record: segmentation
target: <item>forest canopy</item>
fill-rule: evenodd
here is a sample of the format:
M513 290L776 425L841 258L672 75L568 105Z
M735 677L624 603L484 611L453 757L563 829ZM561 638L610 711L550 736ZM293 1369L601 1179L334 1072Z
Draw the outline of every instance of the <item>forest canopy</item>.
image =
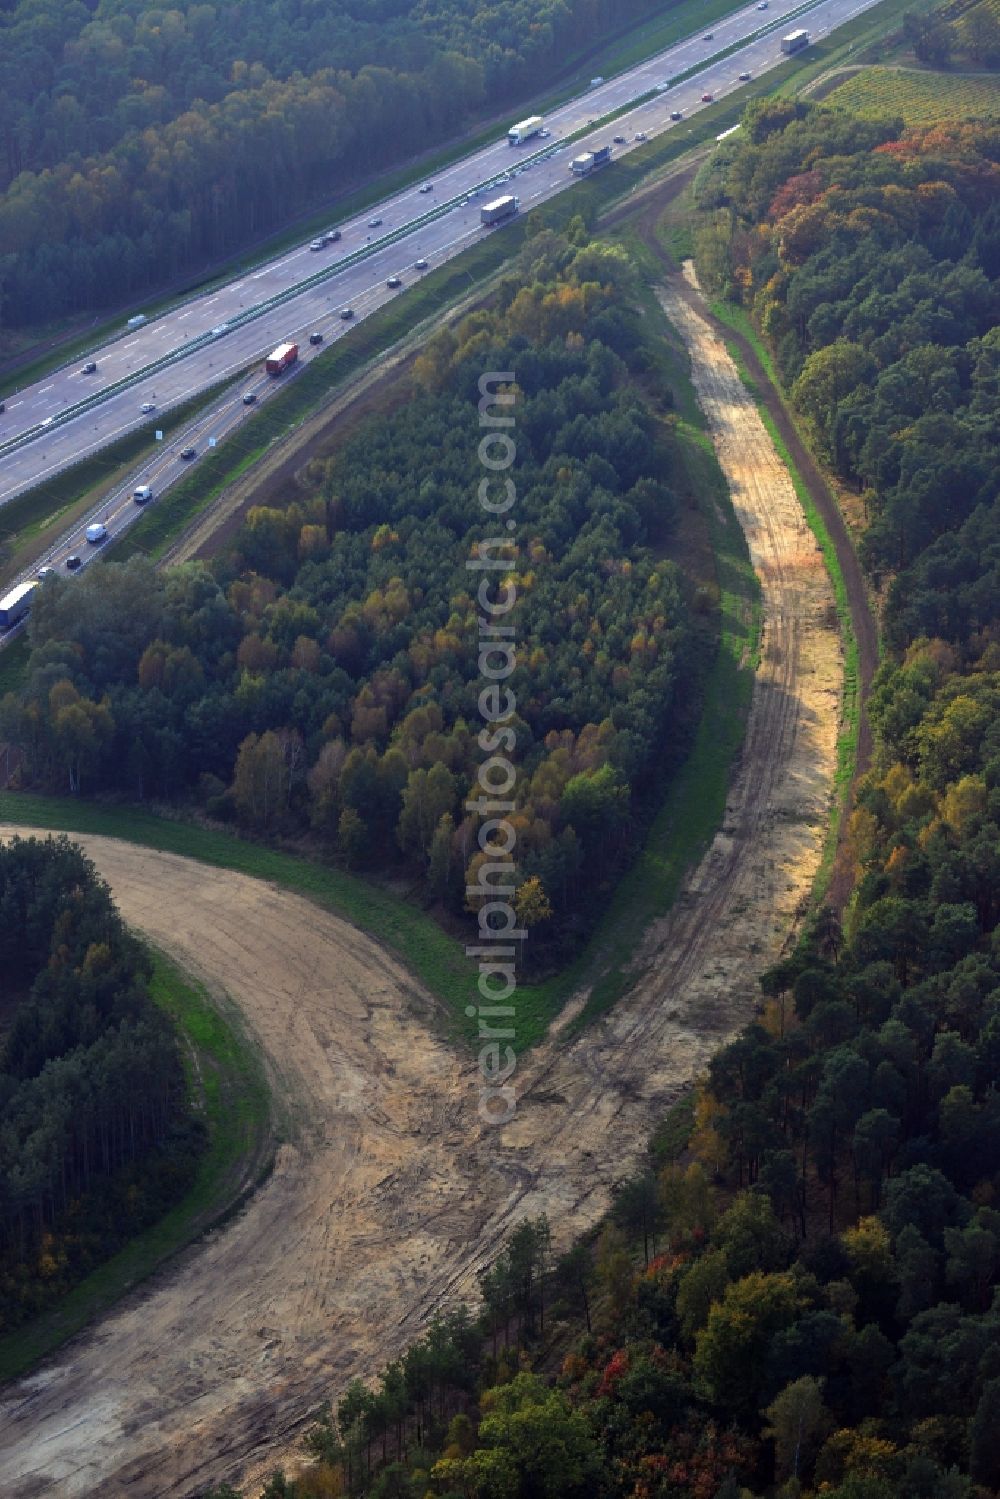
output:
M174 1201L188 1182L202 1137L188 1115L187 1093L173 1029L149 996L150 957L123 925L105 885L79 847L64 839L28 839L0 845L0 1330L5 1332L48 1304Z
M688 607L683 579L664 553L677 512L667 391L653 405L641 395L625 360L640 360L642 337L630 294L632 272L621 253L542 232L532 237L494 304L432 340L418 361L409 400L397 413L370 421L327 462L313 466L308 492L284 508L252 508L229 559L156 573L144 561L102 566L70 588L53 579L32 610L28 686L1 714L36 782L73 790L113 790L141 797L198 796L214 816L233 817L260 833L309 832L347 866L407 873L422 894L467 921L466 888L477 883L481 812L468 809L483 756L476 557L497 526L479 501L479 377L485 369L515 371L516 500L507 583L515 589L516 667L506 684L514 698L516 873L522 916L540 926L535 951L558 959L586 933L594 903L632 856L643 822L689 742L710 620Z
M163 7L144 0L102 0L91 6L72 0L18 0L0 9L0 326L18 327L139 297L280 227L307 208L332 203L345 189L412 155L415 147L449 140L472 119L548 82L568 58L662 7L648 0L363 0L303 6L296 0L242 0Z
M750 107L744 131L719 151L698 184L704 213L696 232L702 275L741 297L770 346L817 447L847 485L863 489L870 523L862 549L871 570L892 575L885 611L886 655L870 700L875 762L859 787L846 842L854 889L842 918L823 910L793 952L768 975L756 1019L713 1058L691 1101L671 1113L640 1176L618 1183L599 1237L555 1258L546 1221L522 1222L495 1263L482 1272L480 1318L452 1311L369 1388L352 1383L308 1437L316 1465L265 1486L266 1499L368 1494L374 1499L590 1499L986 1499L1000 1492L1000 518L997 484L997 131L979 127L912 133L783 99Z
M1000 336L1000 126L972 124L904 130L900 121L870 121L784 99L752 105L739 143L718 154L699 182L699 198L711 218L699 231L699 254L709 276L741 299L773 346L781 373L823 459L860 495L868 523L860 547L874 574L907 568L937 536L961 525L978 506L992 507L1000 494L1000 433L996 424Z

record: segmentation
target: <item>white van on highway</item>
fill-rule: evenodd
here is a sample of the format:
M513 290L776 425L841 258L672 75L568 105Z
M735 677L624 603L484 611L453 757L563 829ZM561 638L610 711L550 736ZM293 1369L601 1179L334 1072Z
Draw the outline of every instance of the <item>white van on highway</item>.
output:
M105 526L101 523L94 523L87 527L86 532L86 539L88 543L96 545L104 541L107 536L107 531Z
M145 483L136 487L133 493L133 500L138 505L143 505L149 502L153 497L153 492L150 486Z

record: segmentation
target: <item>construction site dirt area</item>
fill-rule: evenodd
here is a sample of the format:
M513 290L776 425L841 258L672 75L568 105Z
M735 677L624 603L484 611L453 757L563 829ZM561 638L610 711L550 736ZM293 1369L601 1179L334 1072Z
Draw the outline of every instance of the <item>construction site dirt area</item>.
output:
M306 899L250 877L94 835L78 835L129 924L237 1010L268 1072L280 1139L273 1173L239 1212L33 1372L0 1392L0 1493L23 1499L183 1499L223 1481L257 1484L279 1464L295 1465L302 1429L318 1406L402 1352L439 1310L476 1296L477 1278L519 1219L547 1212L558 1248L592 1225L608 1206L611 1187L639 1165L652 1128L713 1053L751 1015L761 973L783 952L808 897L828 828L841 700L842 660L830 583L789 479L731 360L688 289L675 283L661 290L662 305L689 349L694 380L762 586L762 641L745 740L719 832L670 913L649 930L635 958L635 983L610 1014L577 1035L556 1023L546 1043L518 1061L516 1112L502 1128L479 1120L476 1058L443 1041L434 1001L387 951L353 927ZM5 825L2 838L29 831Z

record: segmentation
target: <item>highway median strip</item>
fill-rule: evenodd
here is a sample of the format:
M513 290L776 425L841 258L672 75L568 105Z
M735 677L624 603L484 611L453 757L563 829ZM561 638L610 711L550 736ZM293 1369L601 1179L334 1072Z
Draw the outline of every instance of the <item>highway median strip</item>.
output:
M253 307L232 316L222 324L192 338L184 344L72 406L0 444L0 457L9 455L104 404L110 400L189 357L236 330L246 326L425 227L481 193L502 184L506 171L492 174L375 241L352 252L334 264L322 268ZM571 145L694 77L725 58L815 9L823 0L810 0L787 16L772 21L670 79L664 86L655 87L560 139L556 146L549 146L515 163L519 171L552 155L556 150ZM164 316L171 316L177 310L173 307ZM147 321L147 328L160 319Z

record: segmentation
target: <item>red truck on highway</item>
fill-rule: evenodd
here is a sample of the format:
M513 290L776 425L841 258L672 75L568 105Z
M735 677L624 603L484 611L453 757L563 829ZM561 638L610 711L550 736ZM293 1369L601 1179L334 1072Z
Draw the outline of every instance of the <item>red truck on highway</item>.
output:
M298 348L297 344L285 342L276 347L267 358L265 362L265 367L267 374L275 376L279 375L296 362L298 357Z

